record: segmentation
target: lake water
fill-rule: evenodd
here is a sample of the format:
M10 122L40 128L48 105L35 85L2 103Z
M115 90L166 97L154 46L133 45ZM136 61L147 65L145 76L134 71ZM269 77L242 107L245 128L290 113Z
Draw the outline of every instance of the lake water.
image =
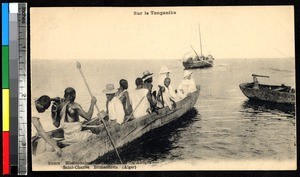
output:
M199 98L193 110L189 112L176 121L155 131L149 133L125 147L120 149L120 154L124 162L132 162L139 161L157 163L168 161L185 160L189 159L210 160L294 160L296 155L295 109L292 107L249 101L239 89L239 84L245 82L252 82L252 73L271 76L268 78L259 78L260 83L289 85L295 88L295 59L221 59L215 61L214 67L203 69L197 69L191 70L196 83L202 86ZM171 75L173 89L177 86L182 78L184 70L180 60L81 60L82 70L93 93L96 97L100 109L104 109L106 99L102 91L109 82L118 86L118 81L123 78L129 81L129 90L135 87L134 82L135 78L140 77L145 69L155 73L153 85L155 89L159 70L163 65L172 70ZM54 97L58 96L62 97L65 88L70 86L75 88L77 92L76 100L86 111L90 103L90 97L83 80L76 67L75 61L65 60L33 60L31 64L31 88L32 104L34 99L44 94ZM42 114L38 114L33 108L32 114L40 117L45 130L55 129L51 122L49 110ZM97 160L96 163L113 163L118 162L115 154L111 153Z

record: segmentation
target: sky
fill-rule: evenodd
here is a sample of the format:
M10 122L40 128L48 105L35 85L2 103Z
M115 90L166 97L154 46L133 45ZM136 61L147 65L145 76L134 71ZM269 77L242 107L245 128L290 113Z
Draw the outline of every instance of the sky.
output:
M233 58L295 58L294 25L294 10L293 6L236 6L218 7L214 7L125 7L78 7L74 8L70 7L50 8L30 8L30 15L31 59L72 59L76 60L80 59L181 59L184 54L192 51L191 46L200 54L199 29L199 25L201 30L202 50L204 55L212 54L216 59ZM151 15L151 11L161 12L166 11L171 11L177 13L170 15ZM143 12L142 15L134 15L134 12ZM150 12L149 16L144 14L145 11Z

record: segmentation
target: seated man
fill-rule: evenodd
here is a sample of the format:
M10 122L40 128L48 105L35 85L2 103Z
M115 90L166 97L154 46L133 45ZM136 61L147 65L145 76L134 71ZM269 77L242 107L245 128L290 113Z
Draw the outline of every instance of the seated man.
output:
M182 81L179 85L177 91L178 89L178 96L182 99L184 98L189 94L197 90L196 87L196 86L195 82L193 78L191 78L192 73L189 71L185 71L184 73L184 77Z
M48 135L43 128L38 117L33 116L31 120L33 124L37 131L37 134L41 136L47 143L51 145L56 152L58 156L61 156L62 150L57 146L57 142ZM45 96L42 96L38 99L35 102L35 106L38 113L42 113L45 112L46 109L48 109L51 103L51 100L49 96L43 95Z
M117 123L122 124L124 120L125 114L123 107L123 106L120 100L116 95L116 94L118 91L119 90L115 89L113 84L107 84L106 87L106 89L102 91L106 94L107 100L106 104L107 108L107 113L109 117L110 120L116 120Z
M120 84L120 88L118 88L118 90L116 94L118 96L122 103L125 114L125 116L129 116L130 115L132 111L132 107L130 101L129 95L127 90L128 88L128 84L127 80L123 79L121 79L119 83Z
M168 107L170 110L176 107L176 105L175 101L171 98L169 88L169 86L171 82L170 78L165 78L164 82L164 86L158 86L160 87L157 98L158 102L160 102L163 108L164 107Z
M142 117L150 113L150 103L147 96L149 94L149 90L145 88L143 88L143 81L141 78L137 78L135 82L136 86L136 89L130 92L130 94L129 94L133 110L132 115L136 118Z
M96 99L94 96L91 100L91 104L89 109L87 113L82 109L81 105L75 102L76 95L76 91L73 88L69 87L65 89L64 98L64 102L60 105L61 109L60 116L60 121L56 120L54 120L53 124L57 127L61 126L64 131L64 134L65 142L70 143L76 143L84 140L88 138L94 134L89 130L85 131L81 131L82 127L82 123L80 122L79 121L79 116L87 120L90 120L93 114L94 110L94 106L96 103Z
M153 78L153 73L148 72L150 71L147 71L143 72L143 78L142 76L143 83L143 87L147 89L148 89L148 91L147 98L149 102L151 107L151 111L154 112L156 111L156 99L153 97L157 96L152 93L153 84L152 86Z
M162 66L159 73L158 87L161 88L163 85L164 87L165 78L170 78L171 69L170 71L166 66ZM169 84L168 89L169 89L169 93L172 100L176 100L179 101L179 99L176 92L175 91L172 86L172 84Z

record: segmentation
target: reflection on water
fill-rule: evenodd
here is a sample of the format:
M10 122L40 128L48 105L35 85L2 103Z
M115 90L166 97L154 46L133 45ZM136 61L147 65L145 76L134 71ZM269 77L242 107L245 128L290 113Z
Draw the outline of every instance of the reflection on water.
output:
M246 100L242 105L242 106L246 112L258 113L261 112L267 112L279 114L284 115L290 117L294 117L295 115L295 105L288 104L284 104L268 102L261 101L255 100Z
M123 162L126 163L136 161L143 162L147 162L151 161L153 163L166 158L170 160L179 157L173 157L169 155L170 150L178 149L183 148L176 145L176 140L177 142L179 137L180 132L185 130L191 124L200 119L196 117L198 113L196 109L192 109L178 119L164 126L154 130L147 133L142 137L119 149L119 152ZM99 158L91 163L102 164L110 164L119 163L115 152L111 152Z

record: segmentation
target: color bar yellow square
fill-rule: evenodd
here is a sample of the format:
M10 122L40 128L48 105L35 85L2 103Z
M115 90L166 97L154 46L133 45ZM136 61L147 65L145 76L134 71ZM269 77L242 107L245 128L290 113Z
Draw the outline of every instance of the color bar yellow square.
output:
M3 97L2 104L2 109L3 113L2 117L3 119L2 121L3 125L2 123L3 128L2 126L3 131L9 131L9 115L10 117L9 108L9 89L2 89L2 99Z

